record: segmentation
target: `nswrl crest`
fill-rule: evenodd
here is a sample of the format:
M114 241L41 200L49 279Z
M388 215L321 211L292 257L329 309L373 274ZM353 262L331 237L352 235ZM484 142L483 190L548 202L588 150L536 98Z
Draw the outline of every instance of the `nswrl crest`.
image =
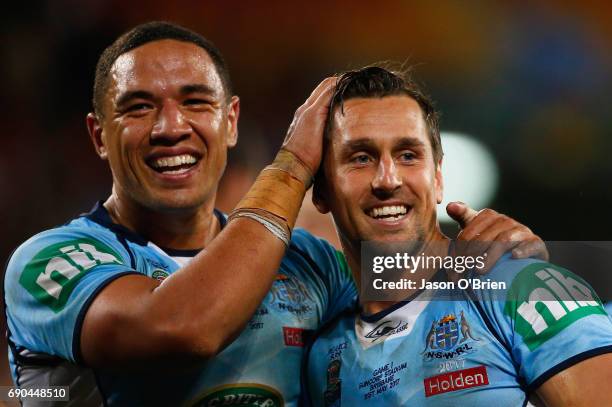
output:
M455 346L459 339L459 333L458 324L456 318L452 313L440 319L435 329L435 343L437 349L448 350Z
M311 314L314 310L314 300L303 282L294 277L279 274L270 290L271 294L271 302L279 311L287 311L292 313L299 317L303 315Z
M462 310L459 319L452 313L445 316L437 320L432 321L431 327L426 338L426 346L425 350L450 350L458 344L462 343L470 339L478 341L479 340L472 335L471 328Z

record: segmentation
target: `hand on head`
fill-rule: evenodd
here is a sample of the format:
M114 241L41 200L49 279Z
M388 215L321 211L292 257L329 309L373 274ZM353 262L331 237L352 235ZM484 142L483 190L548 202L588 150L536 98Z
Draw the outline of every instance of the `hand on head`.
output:
M302 161L314 175L317 171L321 162L323 143L323 135L328 114L329 105L337 79L336 77L328 77L321 82L313 91L304 104L297 109L282 146L282 148L292 153Z

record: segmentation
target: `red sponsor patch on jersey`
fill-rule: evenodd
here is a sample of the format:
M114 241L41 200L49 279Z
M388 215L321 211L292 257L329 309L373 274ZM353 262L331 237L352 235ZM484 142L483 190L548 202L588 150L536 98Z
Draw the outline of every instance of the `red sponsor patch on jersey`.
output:
M447 373L424 379L424 384L426 397L434 396L438 394L487 385L489 384L485 365L472 368L465 369Z
M286 346L293 346L302 347L304 346L303 339L303 328L287 327L283 327L283 332L284 342Z

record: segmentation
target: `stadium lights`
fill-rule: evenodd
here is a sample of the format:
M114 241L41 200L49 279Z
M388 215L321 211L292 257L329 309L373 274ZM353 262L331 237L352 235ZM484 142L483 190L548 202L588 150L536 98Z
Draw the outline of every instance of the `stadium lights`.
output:
M469 135L452 132L441 132L441 138L444 155L442 170L444 181L444 198L438 209L438 217L441 222L452 222L445 209L446 205L452 201L462 201L468 204L473 208L478 210L490 205L498 186L499 175L497 164L494 157L484 145Z

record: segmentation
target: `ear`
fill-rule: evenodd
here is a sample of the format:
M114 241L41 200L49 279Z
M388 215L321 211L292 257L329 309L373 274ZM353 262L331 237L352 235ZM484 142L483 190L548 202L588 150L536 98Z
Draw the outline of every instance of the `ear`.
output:
M240 110L240 99L236 96L232 96L228 109L228 134L226 142L228 148L232 148L237 144L238 136L238 122Z
M98 117L93 113L89 113L86 118L86 124L90 137L95 148L97 153L101 159L106 160L107 158L107 149L105 143L103 132Z
M320 174L319 179L315 180L313 188L312 201L314 205L321 214L325 214L331 212L326 198L325 183L324 177Z
M435 197L438 204L442 203L443 197L443 180L441 168L442 164L442 159L440 159L440 160L436 166L434 178Z

